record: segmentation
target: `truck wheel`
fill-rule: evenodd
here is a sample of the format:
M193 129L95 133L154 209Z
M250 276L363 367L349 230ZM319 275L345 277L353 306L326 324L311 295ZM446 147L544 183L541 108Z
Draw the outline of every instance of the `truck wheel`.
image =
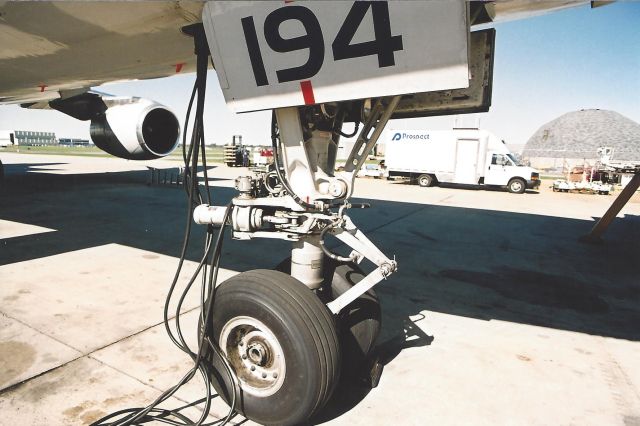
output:
M427 174L423 174L418 177L418 184L422 187L429 187L433 185L433 178L431 175Z
M303 423L326 404L338 382L340 365L340 351L337 334L331 313L312 291L299 281L284 273L268 270L254 270L237 275L222 283L216 293L213 307L211 328L213 338L226 356L239 381L240 395L236 403L236 410L251 420L264 425L294 425ZM212 384L228 404L233 390L232 385L226 380L213 379ZM223 373L217 376L225 378Z
M516 193L521 194L525 192L526 188L526 183L523 179L519 178L515 178L508 182L508 191L512 193Z

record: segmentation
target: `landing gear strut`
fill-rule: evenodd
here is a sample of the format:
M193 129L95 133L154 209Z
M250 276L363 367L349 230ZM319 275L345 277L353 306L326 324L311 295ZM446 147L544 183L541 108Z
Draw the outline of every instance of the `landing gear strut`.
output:
M347 214L348 209L369 207L349 202L357 172L363 165L401 98L397 96L366 102L348 102L276 109L272 126L275 163L273 168L255 176L241 176L235 181L239 194L232 202L230 218L234 239L274 238L292 241L291 259L277 271L258 270L242 273L222 283L216 293L210 327L214 338L237 377L240 394L238 409L247 417L263 424L295 424L305 421L320 410L329 399L339 379L341 362L346 362L345 371L353 371L365 364L380 330L380 306L372 287L397 270L396 262L385 255L355 225ZM335 172L337 148L343 123L347 120L364 123L343 171ZM222 226L226 208L202 204L194 210L194 220L200 224ZM352 249L348 256L339 255L326 248L324 240L330 234ZM226 400L234 390L234 384L221 380L213 385ZM377 267L366 276L357 265L365 258Z

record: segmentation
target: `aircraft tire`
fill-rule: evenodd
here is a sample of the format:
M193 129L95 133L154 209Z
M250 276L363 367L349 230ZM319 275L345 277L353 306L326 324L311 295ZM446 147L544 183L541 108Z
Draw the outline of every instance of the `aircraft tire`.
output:
M379 300L374 290L370 289L341 311L338 318L338 325L343 356L343 365L348 367L342 370L345 377L362 376L369 373L365 370L369 365L370 357L381 328L381 309ZM361 269L354 263L339 264L335 269L331 287L332 299L335 299L362 280L365 276Z
M373 349L381 328L381 309L379 300L373 287L340 312L337 321L337 325L342 351L343 364L349 367L342 372L346 375L359 373L354 366L365 366L367 358L371 353ZM326 303L334 300L364 278L366 274L354 262L342 263L325 257L324 274L324 286L328 288L330 282L330 293L323 297ZM290 273L291 258L289 256L277 265L276 270L286 273Z
M301 282L282 272L267 270L254 270L239 274L222 283L216 292L213 309L212 327L213 337L227 357L240 382L240 394L235 409L249 419L264 425L296 425L304 422L323 407L330 397L339 379L340 367L340 350L337 332L331 313L315 294ZM212 384L227 403L230 403L231 385L224 379L225 373L218 371L218 380L212 380Z

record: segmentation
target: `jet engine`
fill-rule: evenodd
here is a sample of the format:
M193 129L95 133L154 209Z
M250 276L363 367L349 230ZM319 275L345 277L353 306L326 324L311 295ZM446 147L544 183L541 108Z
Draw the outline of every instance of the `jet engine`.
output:
M169 154L178 144L180 132L180 124L175 115L164 106L148 100L140 99L135 102L119 104L110 107L103 113L98 115L91 120L90 131L91 138L97 147L112 155L123 158L135 160L145 160L163 157Z
M126 159L139 160L145 160L163 157L173 151L179 142L180 130L180 124L176 116L166 107L153 101L137 97L122 97L93 92L86 92L78 95L49 102L50 107L80 120L90 120L90 136L97 147L112 155Z

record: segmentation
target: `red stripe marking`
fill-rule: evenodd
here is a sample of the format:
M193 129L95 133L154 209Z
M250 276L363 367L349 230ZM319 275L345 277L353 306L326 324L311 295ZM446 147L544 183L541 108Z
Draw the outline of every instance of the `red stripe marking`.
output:
M185 64L186 63L179 63L175 64L175 71L176 73L180 73L182 69Z
M300 84L305 104L307 105L316 104L315 99L311 82L308 80L304 81L301 81Z

